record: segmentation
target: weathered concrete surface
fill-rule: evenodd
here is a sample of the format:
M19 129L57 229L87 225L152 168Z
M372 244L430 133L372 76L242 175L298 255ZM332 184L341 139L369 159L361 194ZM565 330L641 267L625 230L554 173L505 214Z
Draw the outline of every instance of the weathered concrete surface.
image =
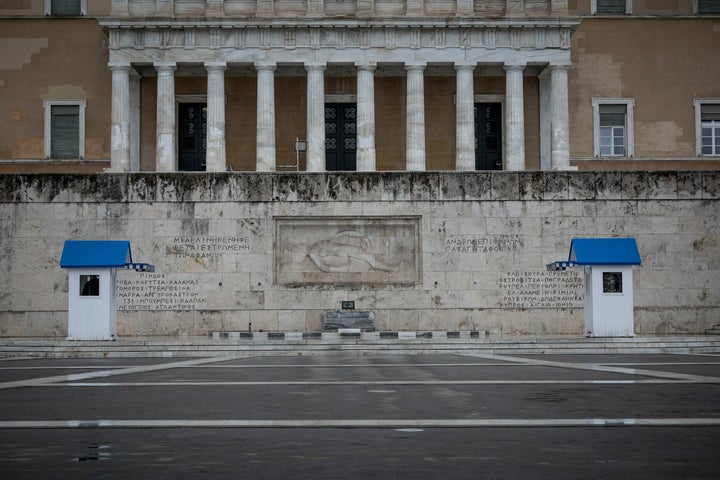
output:
M582 272L546 273L544 264L565 258L573 236L629 236L637 239L644 264L634 274L636 334L701 333L716 324L720 307L720 174L713 172L631 172L395 173L308 174L238 173L195 174L3 175L0 183L0 336L64 336L67 332L67 273L57 265L65 239L129 239L135 260L157 265L156 275L120 272L118 286L118 335L201 335L211 331L321 331L321 312L339 309L341 301L354 300L357 309L375 311L377 330L479 330L508 334L582 334ZM282 286L275 279L277 219L321 220L354 219L419 218L420 269L417 282L353 282ZM382 235L375 233L355 246L379 258L383 255ZM363 255L344 265L348 273L385 268L382 263L370 264Z

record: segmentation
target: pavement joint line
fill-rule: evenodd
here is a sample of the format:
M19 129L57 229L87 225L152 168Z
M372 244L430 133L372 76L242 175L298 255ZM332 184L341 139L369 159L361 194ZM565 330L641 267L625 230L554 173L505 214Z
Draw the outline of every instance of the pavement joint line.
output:
M122 420L100 419L38 421L0 421L0 430L19 429L123 429L137 428L146 429L169 428L414 428L547 428L570 427L713 427L720 426L720 418L589 418L567 419L403 419L394 420L374 419L286 420Z
M207 357L205 358L186 360L175 362L139 366L117 369L109 369L91 372L87 372L78 374L69 374L15 381L0 383L0 390L30 387L45 386L57 383L66 383L97 378L104 378L119 375L142 373L180 368L188 366L212 363L217 363L236 359L236 357Z
M635 376L644 376L671 379L681 381L690 381L694 383L720 383L720 377L698 375L670 372L641 369L607 366L601 363L590 363L564 362L544 360L520 357L508 355L491 355L479 353L465 353L469 356L498 360L506 360L526 365L545 366L571 369L623 374Z
M703 381L663 379L641 379L637 380L417 380L395 381L184 381L162 382L86 382L48 383L37 386L42 387L177 387L200 386L305 386L309 387L320 386L384 385L382 386L451 385L547 385L572 384L595 385L623 385L646 384L689 384L708 383Z

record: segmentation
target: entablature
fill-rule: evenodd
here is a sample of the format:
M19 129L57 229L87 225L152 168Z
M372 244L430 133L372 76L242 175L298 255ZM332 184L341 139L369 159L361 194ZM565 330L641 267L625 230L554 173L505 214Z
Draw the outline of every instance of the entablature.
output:
M412 50L445 50L466 51L476 49L546 50L551 49L570 50L572 33L580 26L576 19L546 19L542 21L520 20L481 21L465 19L432 19L398 22L386 20L370 21L283 20L282 21L205 21L201 22L165 21L141 22L117 21L102 21L101 25L108 35L111 53L121 50L181 50L208 49L212 50L233 49L268 51L319 50L371 50L388 52L399 49Z

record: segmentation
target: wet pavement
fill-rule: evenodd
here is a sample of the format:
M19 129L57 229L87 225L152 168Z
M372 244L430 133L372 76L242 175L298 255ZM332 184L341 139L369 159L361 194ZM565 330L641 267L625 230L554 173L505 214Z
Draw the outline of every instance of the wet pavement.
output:
M0 360L0 479L48 478L261 478L272 479L301 478L456 479L499 478L639 478L720 479L720 355L516 355L338 355L188 359L102 359Z

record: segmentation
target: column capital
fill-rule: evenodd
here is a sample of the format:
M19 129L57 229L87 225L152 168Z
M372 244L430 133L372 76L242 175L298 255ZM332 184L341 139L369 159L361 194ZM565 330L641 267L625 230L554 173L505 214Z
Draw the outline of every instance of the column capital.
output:
M223 71L227 69L227 63L225 62L214 62L210 61L212 62L205 62L204 65L206 69L206 70L211 71L219 71L217 70Z
M375 71L377 67L377 63L375 62L366 62L362 63L360 62L356 62L355 65L357 69L358 70L374 72Z
M129 71L132 67L130 63L114 62L109 62L108 65L109 69L113 71Z
M427 63L423 62L414 62L410 63L405 63L404 67L406 71L423 71L427 68Z
M274 62L257 62L253 65L257 71L275 71L278 65Z
M567 70L571 67L571 63L551 63L547 65L550 70Z
M165 72L169 71L171 72L176 70L178 65L174 62L154 62L153 64L154 68L158 71L165 71Z
M305 70L309 72L312 71L325 71L327 67L326 63L313 62L315 63L305 63L304 66Z
M477 67L477 63L456 63L453 68L457 71L474 71Z
M503 65L503 69L507 71L523 71L526 67L526 63L506 63Z

